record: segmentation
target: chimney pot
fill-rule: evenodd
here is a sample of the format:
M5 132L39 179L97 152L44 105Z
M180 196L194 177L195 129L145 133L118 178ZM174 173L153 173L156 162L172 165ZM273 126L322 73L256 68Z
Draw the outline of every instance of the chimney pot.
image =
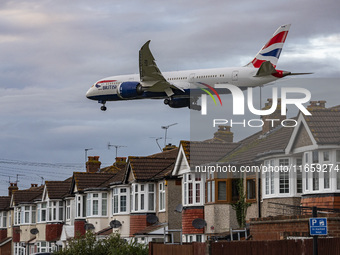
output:
M88 156L88 161L86 163L86 172L89 173L95 173L99 171L100 169L101 162L99 160L99 156Z
M8 188L8 194L11 198L13 191L19 190L18 189L17 183L10 183L10 186Z
M219 126L218 127L218 131L214 133L214 138L216 139L223 140L225 142L233 142L233 132L230 131L231 126L225 126L221 125Z
M319 102L319 106L323 108L325 108L326 101L324 100L319 100L321 101L317 101Z

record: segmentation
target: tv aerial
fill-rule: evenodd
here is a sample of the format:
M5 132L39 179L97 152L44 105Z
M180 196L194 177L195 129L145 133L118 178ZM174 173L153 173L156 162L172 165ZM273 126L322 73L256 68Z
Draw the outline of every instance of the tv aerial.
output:
M164 147L166 147L167 132L167 131L169 128L170 127L178 124L179 123L175 123L165 126L161 126L162 129L165 129L165 134L164 143Z
M111 142L108 142L108 146L107 144L109 151L110 149L110 147L115 147L116 151L116 157L117 159L118 152L118 148L124 147L128 147L127 146L121 145L113 145L109 143Z
M158 142L158 140L163 139L163 137L151 137L149 138L154 138L160 150L161 152L162 150L162 149Z

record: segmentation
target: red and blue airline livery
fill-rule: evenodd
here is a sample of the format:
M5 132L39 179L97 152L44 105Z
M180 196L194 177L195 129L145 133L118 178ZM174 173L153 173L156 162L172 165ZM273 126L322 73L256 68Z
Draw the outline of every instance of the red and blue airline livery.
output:
M186 107L196 110L200 110L201 106L197 104L199 97L202 93L215 94L215 95L228 93L228 90L218 91L214 89L215 85L220 84L230 84L245 89L248 87L258 87L289 75L307 74L305 73L293 73L275 69L289 30L290 24L279 27L270 39L261 49L251 62L242 67L189 70L184 71L166 72L161 72L157 66L154 58L149 48L150 41L146 42L141 48L139 52L139 74L131 75L123 75L107 77L96 82L86 93L86 97L92 100L95 100L102 104L101 110L105 111L107 109L105 105L106 101L114 101L144 99L163 99L165 104L173 108L179 108ZM219 102L222 104L221 100L218 95Z

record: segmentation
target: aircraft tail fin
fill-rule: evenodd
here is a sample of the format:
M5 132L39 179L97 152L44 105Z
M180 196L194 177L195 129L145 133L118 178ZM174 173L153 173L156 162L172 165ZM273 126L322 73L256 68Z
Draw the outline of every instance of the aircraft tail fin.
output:
M274 68L276 67L278 60L291 25L287 24L288 25L283 25L278 28L273 35L269 40L261 49L252 61L245 66L249 66L248 67L260 68L263 62L268 61L270 61Z

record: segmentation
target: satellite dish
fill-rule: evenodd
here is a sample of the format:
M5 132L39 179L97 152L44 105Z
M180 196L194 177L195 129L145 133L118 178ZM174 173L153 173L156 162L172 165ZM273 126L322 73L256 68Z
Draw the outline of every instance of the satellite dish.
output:
M192 221L192 226L197 229L202 229L207 225L205 220L200 218L197 218Z
M181 213L183 210L183 206L184 205L180 204L176 206L175 212L177 212Z
M148 215L147 215L146 219L147 223L152 224L154 224L158 222L158 217L156 215L150 214Z
M90 223L86 223L85 225L85 229L86 231L90 230L95 229L94 225Z
M118 228L122 226L121 222L117 220L112 220L109 225L110 225L111 228Z
M33 235L35 235L39 233L39 230L36 228L34 228L30 230L30 233Z

